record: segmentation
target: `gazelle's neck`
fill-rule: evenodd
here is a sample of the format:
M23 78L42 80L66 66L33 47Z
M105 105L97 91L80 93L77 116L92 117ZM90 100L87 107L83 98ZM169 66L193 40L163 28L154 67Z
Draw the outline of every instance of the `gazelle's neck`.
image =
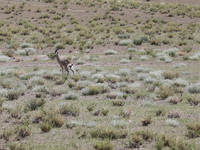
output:
M58 53L56 56L57 61L60 63L60 59Z

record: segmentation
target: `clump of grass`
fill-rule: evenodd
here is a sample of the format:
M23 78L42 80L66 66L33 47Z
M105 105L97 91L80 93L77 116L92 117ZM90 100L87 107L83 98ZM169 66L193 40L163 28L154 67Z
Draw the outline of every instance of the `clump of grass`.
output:
M186 99L189 103L190 105L197 106L200 102L199 96L196 94L188 94L186 97Z
M109 92L110 90L110 89L107 84L97 83L98 84L93 84L88 87L85 88L81 90L81 93L84 95L97 95L103 93Z
M131 148L140 148L145 141L151 142L152 140L153 142L154 135L151 131L147 130L145 131L137 131L130 134L129 139L128 146Z
M171 136L162 134L163 135L158 135L156 138L156 149L159 150L163 149L165 147L170 147L168 148L172 149L187 150L185 149L190 150L195 149L194 146L194 145L187 144L186 142L185 142L179 137L172 138Z
M22 95L24 94L24 90L13 90L15 89L8 91L7 96L8 100L12 100L17 99Z
M168 98L169 96L173 96L175 93L174 88L171 86L163 86L163 85L159 87L159 89L158 93L157 93L159 98L164 99Z
M62 127L62 125L63 125L65 121L63 117L59 114L55 114L57 115L54 115L52 119L51 118L52 124L54 127Z
M137 50L137 49L133 47L130 47L126 50L131 53L133 52L136 52Z
M95 129L90 132L91 136L95 138L108 139L112 140L117 139L122 139L126 137L127 135L127 133L121 130L119 130L115 128L111 128L107 126L105 127L106 126L103 126L99 127Z
M108 55L112 55L117 54L117 51L110 49L103 52L105 53L103 54Z
M181 98L177 96L171 96L173 97L169 97L169 103L173 104L177 104L182 101L182 98Z
M136 91L137 90L140 88L141 88L141 84L137 82L130 84L127 86L120 89L127 94L134 94Z
M161 109L156 110L155 114L156 112L156 116L164 116L166 114L165 110L160 108Z
M80 65L81 64L85 64L86 62L86 61L82 59L79 59L75 62L78 62L76 63Z
M192 84L187 87L188 92L193 94L196 93L200 93L200 83L194 83L196 84Z
M93 145L94 148L98 150L113 150L114 148L114 147L110 141L106 140L107 141L103 141L99 142L99 141L94 144Z
M115 83L119 81L120 80L120 76L113 74L109 74L107 75L106 76L106 81L108 82Z
M150 77L150 75L146 73L140 73L137 75L137 79L142 81Z
M32 99L27 102L25 109L26 111L26 109L29 110L34 111L32 110L37 110L37 109L45 104L45 100L42 98L40 99Z
M169 80L176 78L180 77L179 76L179 73L177 72L170 71L166 71L164 72L163 73L164 79L171 79Z
M111 123L114 127L125 128L129 125L129 122L122 120L115 120L111 121Z
M151 116L147 116L147 117L141 120L143 126L147 126L152 123L152 119Z
M24 145L25 144L20 144L16 142L12 142L9 144L9 148L12 150L25 150L26 149Z
M24 49L25 48L32 48L34 46L32 44L28 43L24 43L26 42L22 43L19 45L19 46Z
M24 125L25 126L17 126L15 129L15 133L17 133L17 140L20 140L26 137L31 135L31 130L28 126Z
M181 116L179 111L172 111L174 112L170 112L168 115L169 118L180 118L180 116Z
M131 44L133 44L133 40L127 39L122 39L124 40L120 40L119 43L120 46L127 46Z
M35 86L31 89L35 92L47 92L47 88L43 85L37 85Z
M21 117L21 107L17 106L16 107L10 110L10 113L13 118L15 118L20 119ZM1 109L1 108L0 107L0 109Z
M43 81L45 80L39 77L35 76L31 78L28 80L28 87L32 87L36 85L44 85L45 82Z
M123 68L119 70L118 73L119 75L123 76L127 76L131 74L131 70L127 68Z
M80 113L80 109L77 107L71 104L72 105L69 105L65 103L63 105L62 103L59 107L60 113L68 116L78 116Z
M87 106L87 110L90 112L93 111L96 106L96 104L92 103Z
M137 67L133 69L135 70L134 71L138 73L141 72L147 72L151 71L147 68L143 67Z
M188 85L189 84L186 80L179 78L177 78L174 82L174 84L175 86L184 87Z
M194 122L187 124L187 127L186 125L188 132L186 135L187 137L192 138L196 138L200 137L200 122L198 121L199 122Z
M113 106L124 106L125 102L123 101L112 101Z
M92 79L96 82L99 83L103 83L104 81L104 75L100 73L92 75Z
M89 71L81 71L80 74L82 80L89 78L91 76L91 72Z
M63 94L63 98L67 100L77 100L79 96L78 94L74 93L70 93L66 94Z
M52 127L52 124L50 122L46 121L45 121L41 123L40 127L41 131L46 132L44 133L51 131Z
M109 112L109 109L104 108L101 110L101 114L104 116L107 116Z
M121 63L125 64L130 62L130 60L123 58L125 59L121 59L120 62Z
M167 119L165 122L167 123L165 124L175 127L179 126L179 122L177 120L171 119Z
M10 57L6 56L0 56L0 62L8 62L10 59Z
M64 49L65 47L66 46L62 43L57 43L53 46L57 49Z

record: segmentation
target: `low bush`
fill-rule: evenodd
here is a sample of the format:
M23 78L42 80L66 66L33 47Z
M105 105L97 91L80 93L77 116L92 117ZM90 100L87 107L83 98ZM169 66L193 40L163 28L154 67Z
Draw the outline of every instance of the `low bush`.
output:
M97 83L98 84L93 84L87 87L82 89L81 92L83 95L97 95L103 93L109 92L110 90L110 89L107 84Z
M103 141L99 142L99 141L94 144L93 145L94 148L98 150L113 150L114 148L114 147L110 141Z
M159 89L158 93L157 93L159 98L164 99L168 98L169 96L173 96L175 94L175 90L173 86L165 86L161 85L160 87L159 85Z
M140 148L145 141L151 142L154 138L154 134L150 131L146 130L147 131L138 131L131 133L130 133L128 146L131 148Z
M80 109L77 107L71 104L72 105L65 104L65 103L59 106L61 107L59 109L61 114L63 114L69 116L78 116L80 113Z
M177 72L170 71L167 71L163 72L162 76L163 75L165 79L171 79L169 80L176 78L180 77L179 76L179 73Z
M192 138L196 138L200 137L200 122L199 121L195 122L194 122L187 124L186 128L187 126L188 133L186 135L187 137Z
M100 127L99 127L95 129L90 132L91 136L95 138L108 139L112 140L117 139L121 139L126 138L127 134L125 131L119 130L115 128L113 128L106 126L107 127L103 126L102 126Z
M194 83L196 84L192 84L187 87L188 92L193 94L196 93L200 93L200 83Z
M103 52L105 53L103 54L108 55L112 55L117 54L117 51L110 49Z
M77 100L79 96L78 94L74 93L70 93L66 94L63 94L63 98L67 100Z
M188 94L187 96L186 94L186 99L189 103L191 105L196 106L200 103L200 99L199 95L195 94Z
M40 99L32 99L27 102L25 109L32 110L30 111L36 110L40 107L44 105L45 104L45 100L42 98Z
M131 44L133 44L133 40L128 39L124 39L124 40L119 41L119 45L122 46L127 46Z
M46 132L44 133L51 131L52 127L52 124L49 122L45 121L41 123L40 127L41 131Z
M142 119L142 121L141 121L143 126L147 126L152 123L152 119L151 116L147 116L146 118Z

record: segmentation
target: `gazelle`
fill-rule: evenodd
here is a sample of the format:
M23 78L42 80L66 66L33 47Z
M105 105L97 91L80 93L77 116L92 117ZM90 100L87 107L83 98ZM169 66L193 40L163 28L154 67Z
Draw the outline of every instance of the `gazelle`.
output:
M58 62L59 63L62 70L62 75L64 73L63 70L63 69L68 72L68 76L69 75L69 71L70 69L73 73L74 76L74 74L73 63L71 62L67 59L61 60L58 54L58 49L55 50L55 54L53 58L53 59L56 58Z

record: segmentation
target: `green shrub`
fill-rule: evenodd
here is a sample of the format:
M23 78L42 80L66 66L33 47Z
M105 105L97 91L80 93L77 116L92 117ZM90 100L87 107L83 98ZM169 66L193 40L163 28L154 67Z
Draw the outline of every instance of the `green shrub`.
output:
M195 94L188 94L186 97L186 99L189 103L191 105L196 106L200 103L200 99L199 95Z
M9 145L10 150L26 150L26 149L24 145L25 144L20 144L16 142L11 142Z
M171 79L169 80L176 78L180 77L179 76L179 73L177 72L170 71L167 71L163 72L162 76L163 75L165 79Z
M120 76L113 74L109 74L107 75L106 76L106 81L108 82L115 83L119 81L120 80Z
M101 112L103 116L107 116L109 112L109 109L104 109L104 107L101 111Z
M67 93L69 94L64 94L63 97L64 99L69 100L77 100L79 96L78 94L74 93Z
M165 110L160 108L161 109L156 110L155 114L156 112L156 116L164 116L166 114Z
M187 124L186 128L187 126L188 133L186 135L187 137L192 138L196 138L200 137L200 122L196 121L198 122L194 122Z
M22 90L10 90L9 92L8 90L7 96L8 100L12 100L17 99L22 95L24 94L24 91Z
M10 57L6 56L0 56L0 62L8 62L10 59Z
M27 126L20 126L22 125L18 126L15 128L15 133L17 133L17 140L20 140L28 136L30 136L31 132L30 128Z
M200 83L194 83L196 84L192 84L187 87L188 92L193 94L198 93L200 93Z
M66 46L62 43L58 43L53 46L57 49L64 49L65 47Z
M102 127L99 127L95 129L90 132L91 136L95 138L108 139L114 140L115 139L121 139L126 138L127 134L128 133L121 131L123 130L119 130L114 128L101 126Z
M141 39L134 39L133 42L135 45L141 45L143 42L143 40Z
M51 120L52 120L52 125L56 127L62 127L62 125L63 125L65 121L63 117L59 114L56 114L56 116L55 114Z
M32 99L27 102L26 107L29 108L27 109L32 111L33 110L37 110L37 109L45 104L45 100L42 98L40 99Z
M172 111L174 112L170 112L168 115L169 118L180 118L180 112L176 111Z
M173 96L175 94L175 90L173 86L165 86L161 85L163 86L159 86L159 89L158 94L157 92L159 98L164 99L168 98L169 96Z
M47 132L49 132L52 128L52 124L49 122L45 121L41 123L40 128L42 131L46 133Z
M110 89L107 84L97 83L98 84L93 84L88 87L85 88L81 90L82 94L85 95L97 95L103 93L109 92L110 90Z
M100 142L96 142L93 146L95 149L100 150L113 150L114 148L114 147L110 141L102 141Z
M60 109L60 113L68 116L78 116L80 113L80 109L77 107L71 104L72 105L64 104L62 105L61 105L59 109Z
M131 133L130 133L128 146L131 148L140 148L142 144L146 141L150 142L153 141L154 135L153 133L147 130L145 131L138 131Z
M128 39L124 39L124 40L119 41L119 45L122 46L127 46L133 44L133 40Z
M103 52L105 53L103 54L108 55L112 55L117 54L117 51L110 49Z
M125 102L123 101L112 101L113 106L124 106Z

